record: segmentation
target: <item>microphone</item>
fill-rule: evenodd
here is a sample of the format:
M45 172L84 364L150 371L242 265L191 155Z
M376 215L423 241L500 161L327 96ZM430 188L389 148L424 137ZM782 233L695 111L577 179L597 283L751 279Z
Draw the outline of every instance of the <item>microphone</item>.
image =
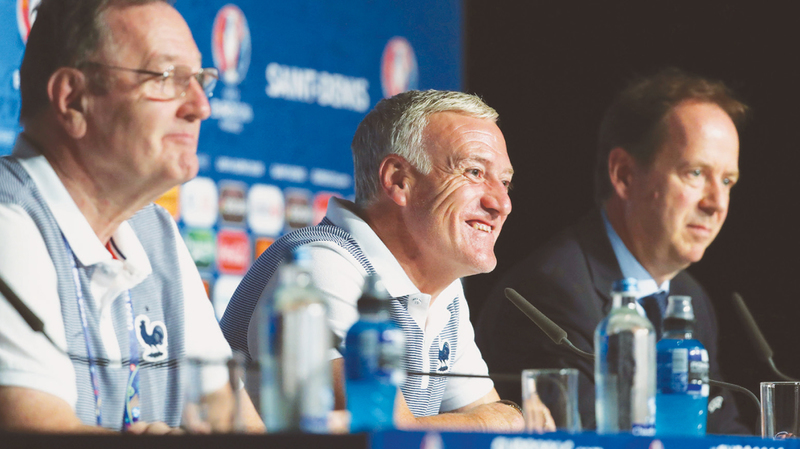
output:
M773 360L773 352L750 312L739 293L733 292L732 296L733 300L734 308L743 322L746 331L750 339L756 347L757 356L769 366L770 370L782 380L787 381L797 381L797 379L792 378L779 371Z
M582 357L589 360L594 360L594 354L578 349L567 337L567 332L551 320L512 288L505 288L505 296L521 311L532 321L556 344L566 346L569 350Z
M573 352L587 359L594 360L594 354L581 350L576 347L568 340L566 331L559 326L547 317L517 292L510 288L505 288L506 297L513 303L530 319L548 335L554 343L565 346ZM744 394L754 401L759 412L761 408L759 399L749 390L741 386L721 381L714 380L709 378L709 385L730 389ZM585 370L581 370L593 380L593 374L587 374ZM772 352L764 341L769 351L770 361Z
M18 296L5 281L1 276L0 278L0 291L7 301L20 315L24 319L31 329L42 334L56 349L63 353L65 353L50 337L45 330L43 321L31 310L27 306Z

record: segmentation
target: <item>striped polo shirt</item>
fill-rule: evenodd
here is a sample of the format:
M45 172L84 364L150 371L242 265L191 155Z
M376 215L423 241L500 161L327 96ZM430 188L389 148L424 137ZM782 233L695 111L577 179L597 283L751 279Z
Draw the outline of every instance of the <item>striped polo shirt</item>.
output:
M354 213L352 203L337 199L331 199L326 217L319 225L297 230L277 240L257 260L236 290L220 323L224 334L233 348L255 358L259 327L259 304L270 300L277 282L276 271L293 249L305 245L309 245L313 260L312 275L329 302L329 320L341 352L344 334L357 319L356 305L366 274L379 274L394 299L390 317L404 330L407 345L403 368L410 371L437 373L455 372L484 375L488 371L476 346L460 281L456 280L433 301L415 287L386 247L363 220ZM489 379L461 379L430 376L409 376L400 388L414 417L429 416L461 407L481 398L494 387Z

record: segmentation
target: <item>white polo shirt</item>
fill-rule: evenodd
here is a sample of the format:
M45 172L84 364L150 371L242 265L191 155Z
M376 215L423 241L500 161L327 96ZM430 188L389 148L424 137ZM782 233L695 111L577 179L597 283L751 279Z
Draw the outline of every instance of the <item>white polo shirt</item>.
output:
M41 334L34 332L0 294L0 385L31 388L52 394L63 399L74 409L77 399L75 375L71 360L64 354L67 347L55 269L42 237L31 217L18 205L0 204L0 275L12 289L45 324L45 331L62 350L55 349ZM100 333L103 345L111 363L121 363L120 349L111 318L111 305L122 293L143 281L152 271L147 255L130 225L125 221L112 236L113 242L125 256L124 260L116 260L100 241L48 162L20 135L13 154L35 183L78 261L85 266L96 266L90 288L100 314ZM173 228L181 272L175 275L176 282L181 282L184 298L186 357L207 360L218 360L230 357L230 348L222 335L198 272L174 222ZM211 376L215 385L224 386L228 378L224 370L216 370Z

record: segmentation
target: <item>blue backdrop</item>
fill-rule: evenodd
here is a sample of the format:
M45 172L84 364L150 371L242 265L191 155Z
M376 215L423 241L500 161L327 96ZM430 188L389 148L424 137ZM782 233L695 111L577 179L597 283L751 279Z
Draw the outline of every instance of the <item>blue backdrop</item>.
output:
M216 66L222 74L211 101L212 115L202 126L198 155L201 166L198 178L168 193L160 202L175 216L219 314L252 260L278 236L290 230L318 222L331 195L353 196L352 162L349 145L360 119L381 99L409 89L461 89L461 9L460 0L407 0L289 1L241 0L234 3L212 0L179 0L176 5L191 27L206 66ZM0 155L10 153L19 129L19 64L38 0L0 0Z

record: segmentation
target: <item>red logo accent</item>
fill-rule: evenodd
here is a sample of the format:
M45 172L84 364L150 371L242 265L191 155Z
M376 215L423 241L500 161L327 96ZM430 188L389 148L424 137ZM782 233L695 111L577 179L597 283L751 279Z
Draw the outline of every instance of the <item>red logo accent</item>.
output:
M249 29L246 18L240 8L232 4L228 4L221 8L215 17L212 27L212 55L215 65L219 69L222 82L231 85L237 85L244 79L250 62L251 43Z
M416 57L412 46L404 37L396 36L389 40L384 49L381 61L381 81L384 97L389 98L400 93L416 89L418 85L418 69Z
M19 33L23 43L27 43L28 36L31 28L36 18L36 9L41 1L42 0L17 0L16 15Z
M219 230L217 237L217 263L218 269L221 273L232 274L244 274L247 270L252 261L250 240L246 232L227 229Z
M327 210L328 203L331 197L336 197L340 199L341 195L337 193L327 192L319 192L314 196L313 203L313 219L312 224L316 225L325 217Z

